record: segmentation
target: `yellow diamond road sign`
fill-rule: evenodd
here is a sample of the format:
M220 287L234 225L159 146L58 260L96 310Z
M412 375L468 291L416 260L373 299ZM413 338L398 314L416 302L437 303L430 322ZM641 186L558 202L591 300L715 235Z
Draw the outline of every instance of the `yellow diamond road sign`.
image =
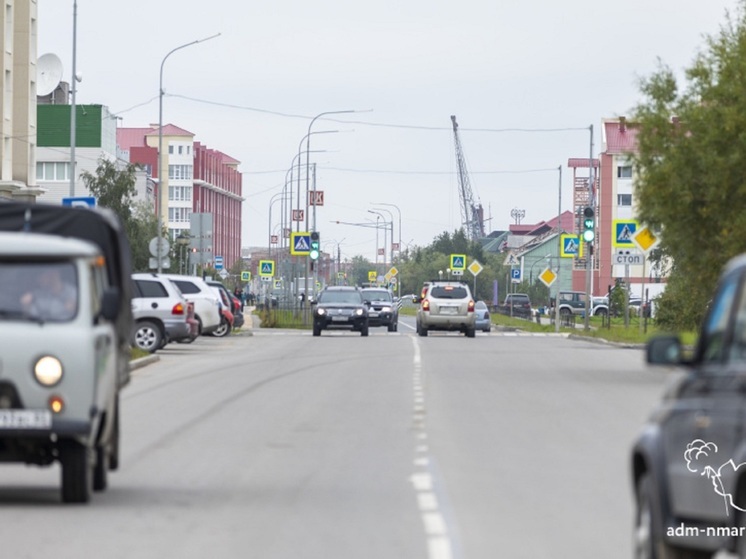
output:
M658 241L658 239L652 232L648 227L644 227L635 233L632 239L635 244L644 252L646 253L656 245Z
M396 267L392 267L388 272L387 276L394 277L398 274L398 270Z
M557 274L549 268L547 268L539 274L539 279L548 287L552 285L557 278Z
M477 261L475 260L468 266L468 270L475 276L479 274L483 269L482 265Z

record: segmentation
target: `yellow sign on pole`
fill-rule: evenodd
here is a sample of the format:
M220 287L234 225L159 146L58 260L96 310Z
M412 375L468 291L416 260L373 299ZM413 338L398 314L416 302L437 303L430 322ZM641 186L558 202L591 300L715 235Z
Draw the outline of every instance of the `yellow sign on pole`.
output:
M375 282L377 279L377 272L375 271L369 271L368 274L368 278L369 282Z
M658 239L648 227L644 227L637 231L632 238L633 242L645 253L652 249L658 242Z

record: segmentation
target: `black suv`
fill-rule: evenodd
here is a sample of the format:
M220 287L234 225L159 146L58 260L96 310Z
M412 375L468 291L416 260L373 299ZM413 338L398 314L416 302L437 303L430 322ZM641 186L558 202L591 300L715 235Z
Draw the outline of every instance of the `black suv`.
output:
M364 301L369 304L369 326L386 326L389 332L394 332L398 330L399 298L392 295L391 291L383 288L364 288L362 290Z
M719 550L736 551L741 559L746 556L746 389L746 254L730 261L721 276L715 296L710 305L692 355L688 356L678 336L660 336L650 340L647 347L647 363L679 366L686 374L667 389L663 401L655 411L634 445L631 458L633 490L636 498L635 549L637 558L710 558Z
M346 286L329 286L322 290L316 300L312 302L314 306L313 315L313 336L320 336L322 330L329 329L347 329L360 332L362 336L368 336L369 330L368 306L364 302L361 288Z
M523 293L511 293L506 296L503 306L500 309L502 313L512 316L526 318L531 318L532 312L531 302L529 296Z

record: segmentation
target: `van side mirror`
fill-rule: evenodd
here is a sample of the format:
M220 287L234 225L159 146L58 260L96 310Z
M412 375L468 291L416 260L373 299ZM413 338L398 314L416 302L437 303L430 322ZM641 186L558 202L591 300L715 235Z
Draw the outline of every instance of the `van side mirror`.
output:
M104 291L102 298L102 306L100 315L105 319L109 321L116 321L119 316L121 295L119 288L115 287L107 287Z

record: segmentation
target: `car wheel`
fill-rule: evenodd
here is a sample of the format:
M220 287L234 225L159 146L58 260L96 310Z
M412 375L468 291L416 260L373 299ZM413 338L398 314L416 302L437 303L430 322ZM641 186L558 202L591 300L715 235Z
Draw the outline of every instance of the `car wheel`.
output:
M428 329L422 326L418 323L417 326L417 331L418 335L422 337L427 337L428 335Z
M387 327L388 332L392 332L396 331L396 324L392 322L388 324L388 329Z
M315 324L313 326L313 336L316 337L320 336L321 334L321 327Z
M565 308L561 308L560 311L560 315L563 316L567 316L571 314L571 312L569 309Z
M637 488L637 504L635 517L634 538L634 559L708 559L712 558L712 553L696 550L676 548L669 545L661 539L660 529L658 528L659 516L656 501L657 496L653 493L652 482L649 474L645 474L640 478Z
M362 326L361 331L361 336L366 337L369 335L369 327L368 323L366 323Z
M466 337L470 338L474 338L476 333L476 328L474 327L470 327L466 329L465 332Z
M200 319L199 315L195 315L195 320L197 321L198 325L197 329L198 335L202 335L203 331L203 324L201 318Z
M606 309L600 309L596 311L595 316L600 316L605 318L608 314L608 313Z
M219 327L211 334L215 337L225 337L230 333L231 329L230 322L222 316Z
M92 484L92 466L90 458L91 449L75 441L66 441L61 445L60 454L62 485L61 489L62 501L66 503L87 503L90 499Z
M162 346L161 344L164 338L158 326L153 321L144 320L136 324L134 335L134 345L141 350L153 353Z

